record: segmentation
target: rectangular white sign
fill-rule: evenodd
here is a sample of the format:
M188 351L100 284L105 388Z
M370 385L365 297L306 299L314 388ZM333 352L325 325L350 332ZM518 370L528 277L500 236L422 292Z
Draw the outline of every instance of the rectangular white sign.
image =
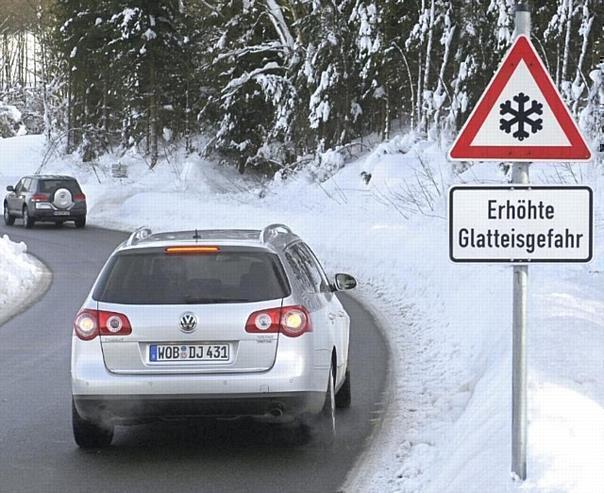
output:
M557 186L525 185L479 186L453 186L449 193L449 258L455 262L506 262L510 263L543 262L589 262L593 255L593 194L591 188L584 186Z

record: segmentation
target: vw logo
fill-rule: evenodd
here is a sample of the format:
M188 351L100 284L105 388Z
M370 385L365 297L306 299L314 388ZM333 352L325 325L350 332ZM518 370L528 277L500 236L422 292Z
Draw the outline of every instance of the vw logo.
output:
M194 313L190 312L185 312L180 318L180 328L183 332L188 333L194 331L197 325L198 321L197 317Z

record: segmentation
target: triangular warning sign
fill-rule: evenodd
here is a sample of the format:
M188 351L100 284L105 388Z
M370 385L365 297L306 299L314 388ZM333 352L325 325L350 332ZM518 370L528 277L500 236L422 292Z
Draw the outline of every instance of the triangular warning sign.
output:
M475 161L587 161L591 159L591 152L530 40L522 34L515 41L462 129L449 153L450 160Z

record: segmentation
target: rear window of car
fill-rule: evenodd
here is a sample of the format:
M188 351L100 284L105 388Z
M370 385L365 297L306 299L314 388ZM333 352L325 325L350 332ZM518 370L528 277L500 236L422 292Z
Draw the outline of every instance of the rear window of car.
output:
M289 296L290 290L281 262L274 253L258 251L226 251L222 250L218 253L198 255L167 255L162 250L140 253L131 250L114 256L103 272L93 294L95 300L108 303L129 304L201 304L254 302L277 299Z
M47 179L45 180L40 180L38 186L38 191L41 193L51 193L58 189L62 188L66 188L73 194L78 194L82 192L77 181L73 180L59 180Z

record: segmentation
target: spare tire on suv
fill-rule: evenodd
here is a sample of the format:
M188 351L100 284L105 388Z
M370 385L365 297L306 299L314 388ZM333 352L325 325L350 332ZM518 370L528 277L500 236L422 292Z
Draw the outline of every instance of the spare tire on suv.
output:
M73 200L72 193L66 188L59 188L51 193L50 197L50 201L53 205L59 209L66 209L73 204Z

